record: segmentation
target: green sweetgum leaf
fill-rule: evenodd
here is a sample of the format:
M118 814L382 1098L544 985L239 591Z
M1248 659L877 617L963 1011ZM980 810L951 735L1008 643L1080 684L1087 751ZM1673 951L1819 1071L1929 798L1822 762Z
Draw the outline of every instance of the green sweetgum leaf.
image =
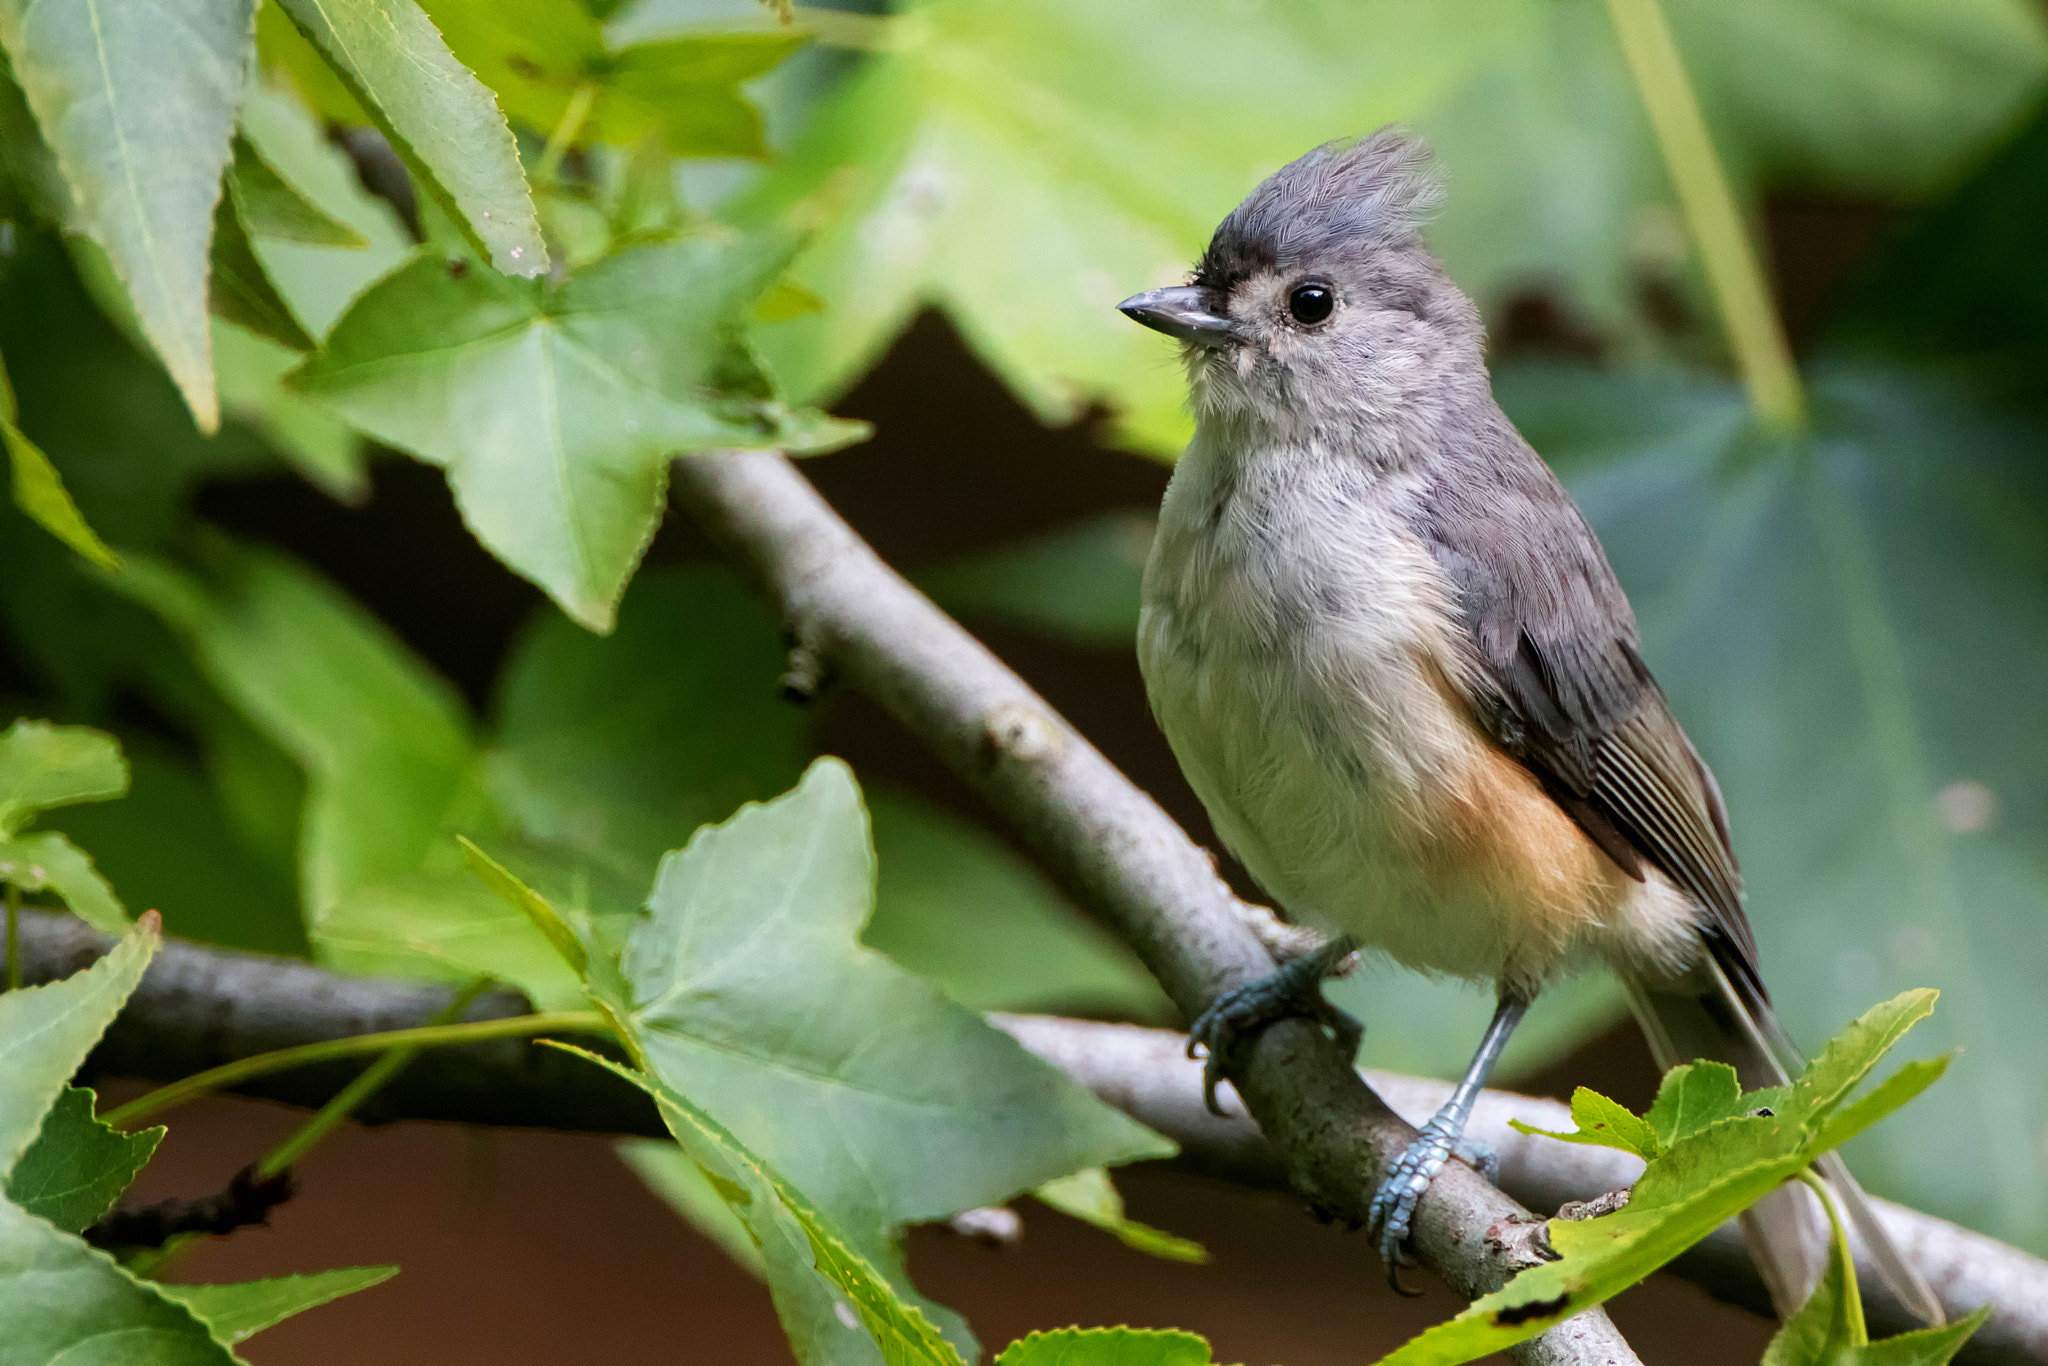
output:
M416 246L392 206L365 191L347 155L327 140L322 125L291 95L258 83L252 86L241 113L242 140L287 184L292 196L311 206L323 220L338 224L366 245L338 242L330 246L310 239L325 235L282 213L269 195L244 198L252 214L251 231L267 272L309 331L324 336L353 300L371 283L409 259Z
M253 428L299 473L336 500L353 506L367 499L370 487L362 443L354 431L330 412L286 389L280 381L304 359L301 352L237 326L217 323L214 332L215 360L222 405L229 417Z
M1642 1121L1654 1136L1654 1147L1665 1148L1720 1121L1762 1107L1775 1108L1776 1092L1760 1092L1744 1097L1734 1068L1724 1063L1702 1061L1672 1069L1663 1078L1652 1106L1646 1111ZM1926 1015L1923 1009L1916 1018Z
M1095 1099L931 986L857 943L873 902L874 865L858 790L843 763L821 759L793 793L699 832L682 852L667 856L622 965L632 998L615 1006L648 1068L670 1086L693 1096L810 1195L869 1257L886 1265L895 1228L997 1202L1072 1170L1159 1155L1170 1146Z
M1845 1289L1846 1268L1838 1247L1822 1279L1806 1303L1772 1338L1759 1366L1944 1366L1992 1313L1991 1305L1943 1327L1909 1332L1875 1342L1863 1342L1864 1324L1856 1323Z
M1330 137L1404 120L1432 139L1449 177L1450 196L1431 236L1456 278L1489 306L1536 281L1560 283L1574 305L1613 327L1638 331L1635 282L1645 268L1667 276L1686 250L1668 209L1670 193L1602 5L1589 0L1502 0L1452 7L1400 0L1270 7L1252 21L1227 0L1099 5L1080 0L935 0L910 7L881 52L818 109L788 158L744 206L747 216L823 223L795 275L828 309L761 331L770 364L791 394L813 402L844 391L922 305L943 307L977 352L1047 422L1070 422L1096 400L1112 405L1121 441L1166 454L1185 442L1184 391L1168 345L1113 312L1121 296L1181 278L1219 219L1269 171ZM1746 189L1767 174L1897 196L1926 190L2021 110L2048 64L2040 17L2010 0L1931 7L1894 0L1788 0L1765 15L1694 0L1669 9L1721 151ZM1189 99L1189 71L1201 70L1201 98Z
M279 0L279 6L320 52L404 160L417 185L446 211L474 249L498 271L529 278L547 270L548 256L513 136L491 94L450 52L433 23L413 0Z
M367 1266L225 1284L162 1284L155 1287L163 1296L183 1305L206 1326L222 1346L234 1345L275 1324L314 1307L379 1284L397 1274L397 1266Z
M308 784L301 842L301 879L309 923L317 939L325 918L353 893L374 883L415 873L471 776L474 748L460 698L367 613L315 575L273 552L243 548L217 538L207 548L207 570L197 577L160 561L138 562L125 582L133 594L159 612L185 639L205 676L264 734L302 767Z
M365 250L371 245L369 239L350 224L334 216L288 180L246 135L238 135L233 144L233 159L228 172L227 187L251 236L265 236L306 245Z
M362 296L291 383L375 437L444 467L467 524L484 544L587 627L610 630L617 601L662 514L669 458L714 447L789 445L793 431L739 335L740 313L780 270L788 247L766 236L689 238L634 248L573 273L561 284L517 281L427 252Z
M574 1004L581 987L529 922L466 873L452 833L464 829L492 839L494 851L547 887L569 889L579 872L511 837L483 793L480 758L466 710L454 692L364 610L309 571L274 553L243 548L217 538L205 547L206 570L196 576L159 561L140 562L121 582L128 591L157 610L185 639L200 670L231 706L303 771L306 787L297 861L300 895L309 938L320 960L341 970L468 980L483 972L517 985L546 1006Z
M1382 1360L1384 1366L1457 1366L1525 1340L1635 1284L1858 1131L1909 1100L1942 1073L1946 1059L1908 1071L1912 1083L1875 1090L1885 1103L1845 1107L1844 1100L1906 1030L1932 1010L1935 993L1923 990L1903 994L1867 1012L1835 1039L1791 1087L1759 1091L1731 1102L1723 1101L1718 1072L1704 1071L1696 1106L1668 1105L1662 1120L1672 1125L1657 1136L1669 1144L1650 1159L1623 1209L1591 1220L1551 1220L1548 1239L1558 1259L1521 1272L1501 1290L1477 1300L1456 1318L1430 1329Z
M11 835L21 830L41 811L78 803L103 801L119 797L127 790L129 778L117 741L104 733L84 727L55 725L41 720L19 719L0 734L0 833Z
M46 1116L66 1089L66 1085L133 990L161 939L156 917L147 914L104 957L82 971L57 983L0 993L0 1177L11 1178L19 1160L41 1131Z
M788 789L803 772L806 714L776 693L787 653L778 623L728 570L662 567L640 574L623 600L613 634L598 638L551 612L537 613L515 644L498 689L494 740L488 762L491 793L523 828L613 871L633 886L632 903L640 901L661 857L701 825L722 819L745 801L766 799Z
M0 840L0 882L9 882L28 892L52 891L64 900L68 908L101 933L118 936L126 931L130 921L120 901L95 867L91 857L58 832L35 832Z
M212 248L212 288L208 300L214 315L300 353L312 350L316 344L268 276L256 253L236 195L224 193L217 207Z
M1558 467L1589 516L1638 612L1645 656L1726 794L1764 970L1793 1038L1825 1039L1867 999L1926 983L1974 1001L1927 1028L1928 1047L1960 1048L1941 1106L1916 1107L1857 1144L1850 1159L1870 1188L2031 1247L2048 1247L2048 1176L2032 1138L2048 1121L2048 1083L2025 1040L2048 1028L2048 995L2013 966L2048 956L2048 927L2037 911L2048 891L2035 855L2048 830L2038 775L2048 769L2048 738L2002 721L2048 707L2048 490L2035 423L1984 408L1975 391L1937 374L1832 354L1813 365L1816 432L1804 440L1765 440L1751 431L1739 392L1679 376L1605 377L1549 368L1503 373L1497 386L1518 426Z
M100 0L10 1L0 5L0 44L72 192L83 228L110 256L140 325L177 385L202 432L219 426L207 318L209 242L252 41L253 0L141 0L113 5Z
M119 568L119 557L97 534L77 508L53 463L15 424L11 417L0 418L0 442L5 444L11 462L12 492L16 505L36 523L79 554L108 570Z
M130 1133L119 1131L95 1117L96 1095L88 1088L68 1087L61 1091L43 1120L37 1137L18 1159L4 1186L6 1199L69 1233L81 1233L108 1211L148 1161L166 1131L162 1126Z
M766 154L759 114L738 87L766 73L808 40L802 31L741 31L698 34L611 47L597 17L585 5L533 0L428 0L427 7L456 55L496 91L511 117L542 133L557 127L580 92L587 92L579 140L631 145L654 133L671 154L681 156L758 157Z
M1607 1097L1584 1087L1575 1089L1571 1103L1571 1115L1578 1127L1576 1131L1567 1133L1539 1129L1516 1120L1510 1120L1510 1125L1520 1132L1583 1145L1609 1147L1632 1153L1647 1159L1657 1156L1665 1145L1653 1123Z
M1107 1169L1095 1167L1042 1183L1031 1192L1042 1202L1063 1213L1106 1231L1130 1248L1167 1260L1203 1264L1210 1260L1208 1251L1199 1243L1128 1218L1123 1199Z
M65 487L58 471L47 455L18 428L18 405L4 366L0 366L0 442L8 450L12 479L14 503L36 523L78 553L104 569L119 569L120 559L90 526Z
M120 802L69 808L44 822L93 852L94 865L128 902L160 911L168 931L200 942L299 957L310 956L295 892L298 820L304 785L295 767L245 726L234 724L223 706L198 732L203 759L159 737L137 735L124 738L124 752L134 776L130 792Z
M1032 1333L1010 1345L997 1359L996 1366L1209 1366L1211 1359L1208 1341L1196 1334L1172 1330L1143 1330L1120 1327L1112 1328L1074 1328Z
M87 854L57 831L19 832L47 809L120 797L128 789L129 773L116 740L100 731L21 719L0 734L0 880L30 892L55 891L73 911L103 933L118 936L130 925L125 911Z
M61 1366L89 1362L146 1363L150 1366L234 1366L237 1359L196 1316L153 1283L138 1280L103 1253L8 1202L0 1201L0 1321L6 1322L8 1360L27 1366Z
M920 1310L897 1295L887 1278L860 1254L827 1212L821 1211L719 1121L662 1082L592 1054L557 1044L633 1082L652 1095L677 1142L745 1229L759 1253L776 1307L798 1363L808 1366L963 1366L961 1355Z

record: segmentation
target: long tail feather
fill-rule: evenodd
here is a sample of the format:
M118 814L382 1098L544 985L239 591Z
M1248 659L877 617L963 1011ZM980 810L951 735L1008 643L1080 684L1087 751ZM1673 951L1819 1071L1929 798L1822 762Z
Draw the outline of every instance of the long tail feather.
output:
M1685 977L1667 982L1632 978L1625 982L1631 1005L1660 1069L1699 1059L1722 1061L1734 1066L1745 1090L1788 1083L1788 1067L1803 1068L1803 1060L1759 994L1737 988L1717 962L1710 957ZM1816 1287L1827 1265L1829 1224L1813 1193L1804 1186L1788 1183L1743 1214L1740 1226L1781 1319L1790 1317ZM1870 1202L1839 1156L1830 1152L1815 1165L1830 1196L1847 1217L1872 1265L1904 1305L1930 1325L1944 1322L1942 1307L1922 1276L1905 1258L1880 1223Z

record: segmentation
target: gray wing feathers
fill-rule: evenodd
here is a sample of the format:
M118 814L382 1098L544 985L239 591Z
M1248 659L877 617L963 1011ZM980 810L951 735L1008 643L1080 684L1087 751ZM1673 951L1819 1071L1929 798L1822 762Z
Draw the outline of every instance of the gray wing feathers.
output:
M1694 898L1707 914L1708 942L1741 986L1765 1002L1754 941L1740 902L1740 882L1718 790L1640 658L1634 617L1590 528L1541 460L1501 417L1497 425L1452 446L1454 457L1423 500L1420 531L1455 589L1472 650L1465 685L1478 718L1508 752L1533 770L1562 808L1632 877L1646 860Z

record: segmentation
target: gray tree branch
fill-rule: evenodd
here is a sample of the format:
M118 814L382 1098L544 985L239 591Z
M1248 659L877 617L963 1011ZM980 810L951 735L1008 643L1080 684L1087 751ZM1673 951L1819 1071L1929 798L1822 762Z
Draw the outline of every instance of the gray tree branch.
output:
M94 1075L168 1081L274 1049L429 1023L447 1005L455 989L436 984L341 976L302 962L169 939L87 1066ZM1287 1165L1239 1105L1219 1120L1201 1104L1199 1065L1185 1057L1185 1036L1168 1031L1034 1016L994 1016L993 1022L1106 1101L1180 1143L1179 1167L1238 1185L1288 1190ZM418 1119L660 1136L666 1131L644 1094L608 1074L521 1039L425 1050L358 1113L368 1123ZM1955 1316L1993 1302L2000 1310L1956 1360L1974 1366L2048 1366L2048 1262L1928 1215L1880 1201L1880 1213ZM1489 1090L1477 1106L1471 1133L1500 1154L1502 1188L1544 1214L1629 1184L1641 1165L1622 1153L1528 1137L1508 1128L1509 1118L1551 1129L1571 1128L1567 1109L1556 1102ZM22 918L23 976L30 985L55 980L87 966L110 944L73 917L26 910ZM1682 1258L1670 1269L1723 1298L1767 1314L1769 1300L1732 1226ZM311 1108L328 1101L364 1064L353 1062L281 1072L234 1088L236 1092ZM1417 1119L1434 1111L1450 1088L1444 1083L1370 1071L1366 1078L1398 1113ZM465 1019L500 1018L529 1010L517 993L494 992L474 1002ZM1886 1333L1912 1326L1896 1302L1877 1297L1869 1305L1873 1326Z

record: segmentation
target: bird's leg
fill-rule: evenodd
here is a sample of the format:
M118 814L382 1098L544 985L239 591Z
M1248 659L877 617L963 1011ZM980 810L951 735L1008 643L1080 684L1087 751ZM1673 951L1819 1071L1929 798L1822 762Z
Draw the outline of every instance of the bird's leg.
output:
M1278 941L1281 964L1274 973L1227 992L1210 1005L1190 1026L1189 1056L1195 1056L1197 1047L1205 1050L1204 1095L1208 1110L1221 1117L1224 1113L1215 1092L1248 1037L1271 1022L1286 1017L1307 1017L1325 1026L1349 1058L1355 1055L1364 1027L1323 998L1321 984L1327 978L1347 973L1355 962L1356 944L1349 936L1303 942L1296 937ZM1299 936L1313 933L1280 924L1268 911L1264 913L1272 929Z
M1407 1294L1399 1279L1401 1249L1410 1234L1412 1217L1419 1201L1458 1144L1479 1095L1512 1034L1528 1010L1530 998L1504 989L1488 1029L1459 1086L1387 1172L1371 1201L1367 1218L1367 1231L1376 1238L1393 1287Z

